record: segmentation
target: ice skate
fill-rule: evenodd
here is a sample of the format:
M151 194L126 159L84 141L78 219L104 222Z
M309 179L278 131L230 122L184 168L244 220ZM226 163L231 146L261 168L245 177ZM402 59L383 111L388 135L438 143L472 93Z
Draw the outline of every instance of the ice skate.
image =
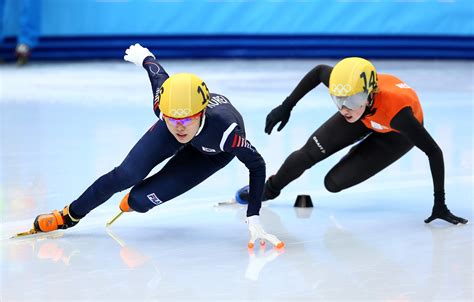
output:
M270 183L271 177L265 182L265 183L263 195L261 201L263 202L269 200L274 199L280 195L280 191L275 189ZM235 199L237 203L242 204L248 204L248 203L250 199L249 191L249 187L248 185L243 187L236 192Z
M53 210L52 213L46 214L42 214L37 216L33 224L34 230L37 232L49 232L54 231L60 229L66 229L71 227L75 225L79 222L79 219L74 218L70 213L69 209L69 205L64 207L62 211Z
M46 214L41 214L36 217L33 223L33 228L28 231L19 233L10 238L14 238L21 237L41 233L51 232L60 229L66 229L71 227L77 224L80 219L73 218L69 211L69 205L66 205L62 211L54 210L50 213Z

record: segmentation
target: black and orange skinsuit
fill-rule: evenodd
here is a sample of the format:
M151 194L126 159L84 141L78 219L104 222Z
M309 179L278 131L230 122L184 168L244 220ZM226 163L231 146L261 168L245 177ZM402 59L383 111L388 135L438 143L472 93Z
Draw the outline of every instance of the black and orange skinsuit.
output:
M428 156L433 179L434 187L435 204L444 205L444 165L442 151L423 125L423 112L418 98L414 90L402 81L394 76L385 74L378 74L378 87L362 117L354 123L349 123L338 111L313 133L302 148L293 152L285 161L276 174L268 180L263 200L275 198L272 193L278 192L299 176L307 169L338 151L354 143L359 142L327 173L324 182L328 191L337 192L358 184L376 174L397 160L415 146L419 148ZM307 74L282 104L291 110L303 96L322 82L328 87L332 67L325 65L318 65ZM268 187L272 188L273 192L269 192Z

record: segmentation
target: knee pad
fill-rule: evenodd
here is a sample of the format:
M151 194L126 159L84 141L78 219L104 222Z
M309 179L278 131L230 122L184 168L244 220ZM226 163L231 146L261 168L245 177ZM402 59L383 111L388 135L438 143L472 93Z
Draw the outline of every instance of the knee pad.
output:
M341 189L334 181L332 177L329 174L325 176L324 183L325 186L328 191L333 193L340 192L341 190Z

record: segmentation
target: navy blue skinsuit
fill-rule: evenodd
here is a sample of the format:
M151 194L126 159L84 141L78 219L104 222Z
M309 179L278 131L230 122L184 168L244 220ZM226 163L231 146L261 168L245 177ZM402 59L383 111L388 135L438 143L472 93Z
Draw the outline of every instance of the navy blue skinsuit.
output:
M143 136L132 149L120 165L98 179L76 200L70 206L70 210L73 217L82 218L92 210L106 201L114 194L131 187L129 198L129 204L132 209L138 212L145 212L157 205L172 199L191 189L228 164L235 156L249 169L250 179L250 199L247 211L247 216L258 215L261 205L261 199L265 178L265 163L262 157L245 137L245 129L242 117L225 96L211 93L211 97L197 135L187 144L180 144L168 130L159 110L156 96L163 82L169 77L161 65L152 57L147 57L142 64L149 76L155 97L154 110L159 119ZM154 167L170 157L172 157L161 170L155 174L145 178Z

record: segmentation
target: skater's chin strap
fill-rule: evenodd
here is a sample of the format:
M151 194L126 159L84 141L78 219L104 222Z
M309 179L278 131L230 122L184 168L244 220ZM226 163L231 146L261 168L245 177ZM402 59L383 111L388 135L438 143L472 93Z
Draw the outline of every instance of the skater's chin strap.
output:
M204 126L206 117L206 113L205 115L206 112L204 111L201 117L201 123L199 128L195 136L198 136L202 130Z
M361 119L367 116L374 115L376 111L376 108L374 108L374 93L371 93L368 98L368 103L363 114L362 115L360 119Z

